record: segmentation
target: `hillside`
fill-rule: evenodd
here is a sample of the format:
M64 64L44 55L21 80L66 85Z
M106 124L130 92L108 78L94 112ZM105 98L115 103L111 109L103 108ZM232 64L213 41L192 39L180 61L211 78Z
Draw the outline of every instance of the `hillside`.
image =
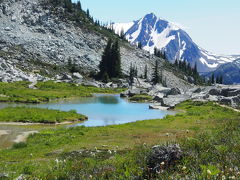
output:
M0 6L0 55L1 65L0 67L1 81L14 81L25 80L29 81L55 79L59 79L59 76L71 75L67 67L70 61L85 78L93 73L98 71L98 66L101 59L102 53L109 36L117 37L114 34L94 25L91 21L91 17L86 17L86 13L81 13L73 20L73 13L66 12L66 9L60 6L54 6L49 1L31 0L12 1L8 0L4 0ZM121 42L122 71L127 75L131 64L138 68L139 75L143 74L146 64L149 68L150 73L156 58L145 51L131 46L126 42ZM172 73L167 70L165 73L170 86L181 86L186 87L186 83L182 80L180 80ZM160 66L163 66L165 60L158 58Z

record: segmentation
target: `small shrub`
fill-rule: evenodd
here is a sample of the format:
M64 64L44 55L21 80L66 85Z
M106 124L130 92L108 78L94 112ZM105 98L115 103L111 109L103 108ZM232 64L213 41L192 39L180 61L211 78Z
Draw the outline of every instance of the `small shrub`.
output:
M13 144L13 149L18 149L27 147L27 143L23 142L21 142Z

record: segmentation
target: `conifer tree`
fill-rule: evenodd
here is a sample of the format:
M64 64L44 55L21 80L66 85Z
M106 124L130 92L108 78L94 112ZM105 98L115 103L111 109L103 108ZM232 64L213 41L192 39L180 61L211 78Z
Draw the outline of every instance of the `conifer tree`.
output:
M155 64L155 65L153 69L152 80L153 84L155 84L160 83L160 79L159 70L158 62L156 59Z
M134 68L131 62L129 73L129 80L131 87L134 81Z
M113 40L109 39L106 47L104 50L102 57L102 59L99 65L100 73L99 71L98 77L101 79L103 79L104 72L105 73L109 74L108 73L109 61L111 57L110 54L111 56L112 41Z
M211 80L211 84L215 84L215 80L214 73L212 73Z
M145 65L144 74L144 79L148 79L148 69L147 65Z
M82 10L81 3L79 0L77 2L77 9L81 11Z
M221 84L223 84L223 77L224 76L220 75L219 82Z
M141 49L142 49L142 43L140 42L138 42L138 48Z
M124 29L121 29L120 33L120 37L123 41L125 38L125 36Z

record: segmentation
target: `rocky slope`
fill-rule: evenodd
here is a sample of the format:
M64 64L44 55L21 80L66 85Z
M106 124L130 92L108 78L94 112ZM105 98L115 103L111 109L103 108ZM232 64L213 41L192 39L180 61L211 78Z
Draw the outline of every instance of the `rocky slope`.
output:
M144 49L152 53L153 53L155 47L161 50L166 52L167 58L171 61L175 61L175 59L179 59L188 61L193 67L197 63L198 67L198 71L202 73L207 72L213 71L222 64L231 62L240 56L222 56L216 55L205 50L199 47L184 30L180 28L175 24L163 19L157 17L152 13L146 15L142 18L138 20L131 23L117 23L112 25L116 32L118 34L122 28L125 32L126 38L133 44L141 43Z
M70 80L72 75L65 68L70 60L78 67L83 75L98 71L98 66L101 59L101 56L107 40L106 36L98 32L90 31L75 25L72 21L64 21L50 11L50 7L45 8L41 5L45 2L38 0L4 0L0 5L0 81L15 81L24 80L33 81L40 80L57 79L61 76L68 77ZM142 75L146 64L149 68L150 74L156 58L145 51L131 46L127 43L122 42L121 50L122 64L122 71L127 74L131 63L138 68L139 75ZM165 71L164 74L167 78L169 86L179 86L186 90L190 85L184 81L177 78L174 74L169 71ZM64 9L60 7L57 10L59 14L64 13ZM160 65L163 66L164 60L158 58Z

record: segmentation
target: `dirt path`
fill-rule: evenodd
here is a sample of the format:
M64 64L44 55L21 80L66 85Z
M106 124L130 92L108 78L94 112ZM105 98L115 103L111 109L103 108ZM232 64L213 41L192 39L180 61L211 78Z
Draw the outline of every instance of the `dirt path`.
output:
M0 130L0 137L4 135L8 135L10 132L11 131L5 130Z
M66 121L67 122L57 123L48 124L46 123L29 123L15 122L0 122L0 125L10 125L19 126L23 126L38 125L62 125L73 124L79 121L74 122ZM79 122L81 122L80 120Z
M24 142L25 142L28 136L39 132L37 131L26 131L28 132L24 132L16 137L16 138L13 142L17 143Z

